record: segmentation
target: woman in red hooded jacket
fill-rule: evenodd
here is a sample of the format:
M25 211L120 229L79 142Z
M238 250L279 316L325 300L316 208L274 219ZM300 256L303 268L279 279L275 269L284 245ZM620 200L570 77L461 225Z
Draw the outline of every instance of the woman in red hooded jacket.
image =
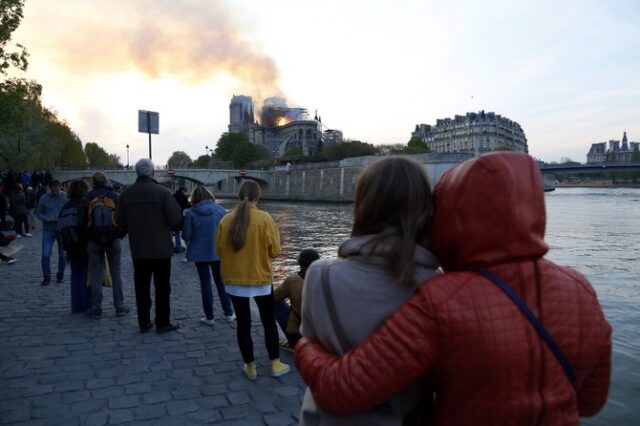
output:
M296 347L296 360L301 374L312 390L315 400L323 409L338 415L348 415L371 408L388 400L418 378L435 393L434 405L428 420L429 424L520 425L578 425L580 416L594 416L606 402L611 368L611 329L604 316L592 287L584 276L568 267L559 266L543 257L549 248L544 241L545 211L541 174L534 160L527 155L515 153L493 153L470 160L447 171L435 187L434 248L446 272L428 281L366 341L340 358L328 353L313 339L303 338ZM575 389L558 360L514 302L496 285L476 272L479 268L487 270L507 283L541 322L568 360L575 374Z

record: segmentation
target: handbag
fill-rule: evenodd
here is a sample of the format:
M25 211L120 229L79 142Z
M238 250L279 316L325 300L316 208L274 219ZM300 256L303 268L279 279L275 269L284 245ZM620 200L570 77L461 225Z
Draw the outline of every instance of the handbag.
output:
M526 304L515 292L512 288L498 277L487 270L480 269L475 271L488 279L500 288L503 292L507 294L533 326L539 335L545 342L559 363L572 386L574 390L577 390L577 382L575 373L570 362L559 347L548 331Z

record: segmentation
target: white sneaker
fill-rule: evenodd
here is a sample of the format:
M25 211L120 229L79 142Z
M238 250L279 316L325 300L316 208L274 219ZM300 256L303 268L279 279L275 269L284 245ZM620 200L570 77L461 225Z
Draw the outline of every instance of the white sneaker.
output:
M184 263L188 263L189 262L187 258L186 257L182 259L183 264Z
M232 315L224 315L225 320L229 322L233 322L236 318L235 314L230 314Z
M214 319L210 319L210 320L205 317L204 317L200 319L200 323L210 326L214 326L215 322L215 320Z
M26 233L25 236L28 237L32 237L32 234L28 233Z

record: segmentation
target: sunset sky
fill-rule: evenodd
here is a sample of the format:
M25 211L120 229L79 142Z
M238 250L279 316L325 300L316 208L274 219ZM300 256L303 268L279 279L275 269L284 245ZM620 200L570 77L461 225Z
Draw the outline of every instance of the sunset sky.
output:
M137 132L137 110L142 109L160 112L160 134L153 137L154 163L164 164L173 151L184 150L194 159L214 145L230 121L228 107L233 94L252 95L258 107L266 96L285 96L290 106L299 106L320 114L325 125L343 131L345 137L373 143L406 143L417 123L435 124L436 119L479 110L493 111L520 123L527 135L530 154L549 162L565 157L584 162L591 143L620 138L625 129L631 141L640 141L640 4L637 0L469 0L447 1L415 0L327 0L321 1L261 0L27 0L22 24L12 40L25 45L31 54L29 71L24 76L42 83L44 105L56 109L85 142L97 142L126 163L126 144L131 145L131 162L148 155L148 136Z

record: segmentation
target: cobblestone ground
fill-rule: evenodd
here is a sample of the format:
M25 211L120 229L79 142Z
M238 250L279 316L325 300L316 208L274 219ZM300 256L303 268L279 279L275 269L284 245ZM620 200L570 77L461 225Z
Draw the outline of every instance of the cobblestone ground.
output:
M123 245L123 276L125 301L132 311L127 317L115 317L111 289L105 287L103 305L104 319L96 320L70 313L69 268L65 272L64 283L41 287L41 235L39 227L32 231L34 238L21 238L11 244L12 250L24 246L15 256L18 260L14 265L0 264L0 424L25 425L92 425L119 424L152 425L194 425L211 423L229 425L288 425L297 423L304 385L294 366L291 352L281 352L281 359L292 366L292 372L278 379L270 377L270 367L258 317L254 309L253 337L259 377L255 382L247 380L241 372L242 360L235 340L235 323L230 324L221 319L222 311L214 290L214 308L217 320L213 328L198 323L203 314L195 265L182 262L183 254L174 256L172 262L172 321L180 325L180 330L166 334L140 333L136 321L132 266L127 240ZM52 265L54 274L58 250L54 250Z

